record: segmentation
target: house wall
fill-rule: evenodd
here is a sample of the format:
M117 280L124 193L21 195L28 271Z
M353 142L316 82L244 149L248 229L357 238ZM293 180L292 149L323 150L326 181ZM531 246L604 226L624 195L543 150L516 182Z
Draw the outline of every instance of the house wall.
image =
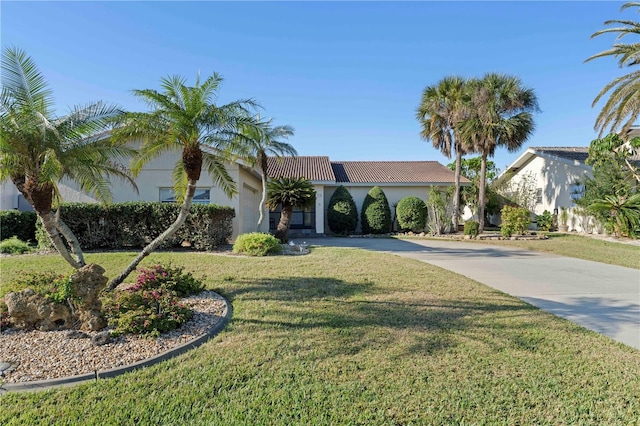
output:
M258 208L261 184L258 177L237 163L227 165L228 172L237 185L238 193L230 198L217 186L211 176L204 169L196 187L210 189L210 203L233 207L236 213L233 223L233 229L232 240L240 233L256 231ZM112 181L111 188L113 195L113 202L145 201L160 201L160 188L173 188L172 171L176 161L180 156L180 152L168 152L150 162L135 180L138 187L138 193L129 184L118 179ZM74 182L64 181L58 185L64 202L97 202L96 199L79 190L78 186ZM4 210L18 208L18 191L14 184L9 181L1 186L0 208ZM249 225L249 218L243 221L243 213L256 215L254 225ZM268 214L265 223L262 227L268 231Z
M411 186L407 185L391 185L377 184L383 190L388 201L391 212L392 218L395 218L394 206L403 198L410 196L415 196L426 201L430 190L432 186L420 185ZM361 232L360 216L363 203L365 198L368 193L375 185L344 185L353 198L357 208L358 214L358 224L356 232ZM334 186L325 186L324 191L324 197L323 212L327 211L330 199L339 185ZM327 233L330 231L326 218L324 218L325 229Z
M570 161L546 157L537 156L519 170L512 178L512 182L517 183L530 173L535 177L536 188L542 189L542 199L540 203L536 203L532 213L537 215L541 214L546 210L553 213L555 209L560 210L560 207L566 207L570 209L575 207L573 200L572 191L576 182L581 180L590 175L590 168L577 162L572 164ZM581 230L576 223L575 230Z

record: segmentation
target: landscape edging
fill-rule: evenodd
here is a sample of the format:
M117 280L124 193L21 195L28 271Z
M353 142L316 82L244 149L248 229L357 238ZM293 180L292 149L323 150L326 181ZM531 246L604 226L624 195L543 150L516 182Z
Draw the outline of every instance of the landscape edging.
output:
M224 328L232 317L233 309L231 304L226 298L221 297L225 304L224 312L220 320L205 334L189 341L181 345L163 352L153 357L131 364L111 369L78 375L59 378L28 382L14 383L5 383L0 386L0 394L8 392L37 391L70 386L82 383L115 377L128 372L143 368L152 366L158 363L180 355L192 349L196 348L215 336Z

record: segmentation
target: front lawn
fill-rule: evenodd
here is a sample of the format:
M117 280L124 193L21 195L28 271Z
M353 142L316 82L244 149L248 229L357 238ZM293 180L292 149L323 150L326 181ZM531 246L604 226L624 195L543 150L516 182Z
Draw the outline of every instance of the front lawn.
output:
M231 324L212 341L182 356L154 367L108 380L40 393L9 393L0 397L0 424L141 424L297 425L324 424L402 425L413 424L597 424L635 424L640 416L640 352L541 311L525 303L466 278L415 260L354 249L316 248L308 256L252 258L195 253L155 253L144 262L145 266L170 261L204 277L206 284L231 300L235 311ZM59 270L63 262L54 255L0 258L2 293L18 270ZM116 274L134 254L130 253L88 254L88 260L105 266L108 276Z

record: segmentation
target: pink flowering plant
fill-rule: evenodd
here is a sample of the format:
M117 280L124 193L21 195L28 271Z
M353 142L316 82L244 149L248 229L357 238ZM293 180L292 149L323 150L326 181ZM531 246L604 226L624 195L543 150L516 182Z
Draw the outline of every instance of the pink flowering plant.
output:
M107 296L103 303L104 311L110 325L114 327L113 335L130 333L157 336L161 333L175 329L192 318L193 312L179 301L179 298L198 293L204 288L203 283L195 278L189 273L184 273L183 268L170 265L155 265L149 268L141 268L135 283L125 289Z

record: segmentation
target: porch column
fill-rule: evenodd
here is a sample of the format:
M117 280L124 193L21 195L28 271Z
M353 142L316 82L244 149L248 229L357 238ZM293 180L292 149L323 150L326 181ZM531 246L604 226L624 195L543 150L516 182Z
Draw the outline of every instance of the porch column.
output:
M315 212L315 216L316 234L324 234L324 185L313 185L316 192Z

